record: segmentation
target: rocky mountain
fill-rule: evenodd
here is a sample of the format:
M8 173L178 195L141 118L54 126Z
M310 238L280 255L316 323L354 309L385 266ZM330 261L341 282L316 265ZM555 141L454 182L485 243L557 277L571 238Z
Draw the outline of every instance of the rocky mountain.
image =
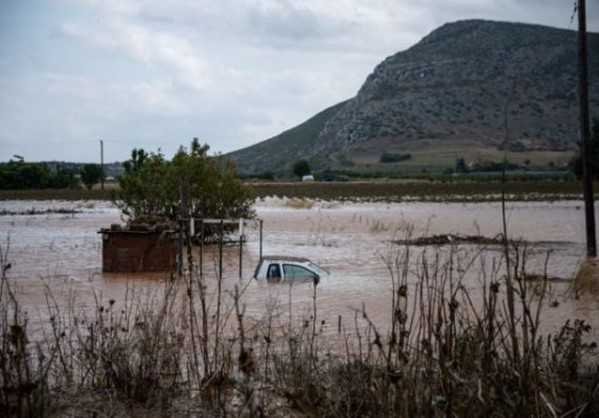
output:
M315 168L368 167L379 164L380 153L398 153L411 155L410 161L397 164L436 165L452 164L460 156L471 160L498 157L506 145L516 160L527 158L561 159L572 154L578 139L578 93L577 32L527 24L474 20L446 24L432 32L412 47L387 58L374 69L354 98L326 109L306 122L271 139L229 154L238 164L239 170L244 173L281 172L287 170L297 159L307 158ZM588 33L588 49L591 115L599 116L599 34Z

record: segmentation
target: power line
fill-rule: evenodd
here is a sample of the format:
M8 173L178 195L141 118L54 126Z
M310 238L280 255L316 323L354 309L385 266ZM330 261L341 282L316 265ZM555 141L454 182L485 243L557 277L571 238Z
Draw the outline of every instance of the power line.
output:
M28 146L41 146L62 145L66 144L85 143L93 143L90 141L65 141L49 142L45 141L47 142L22 142L4 143L0 143L0 147L19 146L27 145Z
M93 144L97 141L79 140L70 140L72 141L30 142L26 142L0 143L0 147L27 146L47 146L77 144ZM160 146L179 145L177 144L148 142L141 140L138 141L134 140L104 140L104 142L109 143L135 144L139 145L152 146Z

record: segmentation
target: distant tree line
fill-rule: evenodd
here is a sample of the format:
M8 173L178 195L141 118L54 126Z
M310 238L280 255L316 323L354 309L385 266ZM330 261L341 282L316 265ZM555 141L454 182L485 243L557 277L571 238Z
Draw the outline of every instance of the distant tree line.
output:
M75 188L79 187L80 183L77 177L78 171L72 169L59 166L53 169L49 168L46 164L11 160L7 163L0 163L0 189L6 190L29 189L48 189Z

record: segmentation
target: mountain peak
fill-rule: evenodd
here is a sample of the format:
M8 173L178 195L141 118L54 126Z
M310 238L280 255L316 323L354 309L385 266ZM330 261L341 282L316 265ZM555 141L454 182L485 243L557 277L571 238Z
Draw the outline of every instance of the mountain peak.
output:
M433 31L412 47L387 58L374 69L353 99L330 108L321 114L316 125L312 121L308 130L293 128L297 135L285 135L285 142L278 136L269 140L269 146L281 147L280 153L291 146L295 155L264 165L253 164L251 155L260 148L260 144L232 154L242 172L259 172L258 167L264 170L283 171L289 168L295 159L310 158L318 168L375 166L382 151L413 155L411 164L437 163L442 164L453 163L458 155L491 155L505 144L505 119L507 115L509 127L509 150L522 153L570 153L574 150L578 135L577 74L577 32L536 25L479 20L465 20L445 24ZM599 55L589 55L589 70L591 111L599 112ZM588 34L588 51L599 51L599 34ZM433 162L435 154L444 156Z

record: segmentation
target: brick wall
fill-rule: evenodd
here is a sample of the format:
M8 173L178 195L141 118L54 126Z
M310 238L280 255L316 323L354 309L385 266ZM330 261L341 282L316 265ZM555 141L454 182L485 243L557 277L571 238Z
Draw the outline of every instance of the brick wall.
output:
M169 231L158 231L102 230L103 242L103 272L145 272L172 271L176 269L177 244L176 235Z

